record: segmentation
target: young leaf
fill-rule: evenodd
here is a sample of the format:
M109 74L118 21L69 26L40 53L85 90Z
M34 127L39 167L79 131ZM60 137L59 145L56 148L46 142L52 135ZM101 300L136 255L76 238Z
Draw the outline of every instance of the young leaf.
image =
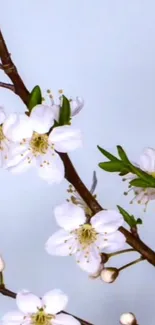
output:
M99 163L99 167L104 170L110 172L120 172L123 168L122 162L118 160L117 161L103 162Z
M117 209L118 207L119 211L122 215L125 221L130 227L134 227L137 223L137 222L134 217L133 215L128 214L128 212L123 209L123 208L118 205L117 204Z
M70 103L68 99L63 95L62 98L63 98L62 105L60 111L59 121L59 125L64 125L69 124L71 116L71 114Z
M149 184L144 180L140 178L137 178L132 180L131 179L130 184L131 186L145 188L149 187Z
M125 152L122 147L118 145L117 147L118 153L121 159L124 163L130 164L130 162Z
M97 147L103 155L111 161L118 161L120 160L107 151L99 146L97 146Z
M32 111L33 107L35 107L37 105L42 103L42 97L41 90L39 86L35 86L30 94L28 105L28 108L30 112Z

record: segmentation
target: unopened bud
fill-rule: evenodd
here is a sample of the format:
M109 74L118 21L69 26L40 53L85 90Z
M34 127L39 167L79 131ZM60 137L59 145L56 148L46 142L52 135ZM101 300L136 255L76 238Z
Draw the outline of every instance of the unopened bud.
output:
M135 317L133 313L125 313L121 315L120 320L120 324L123 325L137 325L137 322Z
M116 268L108 267L110 268L104 268L101 272L100 276L102 281L106 282L107 283L113 283L115 281L119 274L119 270Z
M0 272L2 272L4 270L5 266L4 260L3 260L1 256L0 257Z

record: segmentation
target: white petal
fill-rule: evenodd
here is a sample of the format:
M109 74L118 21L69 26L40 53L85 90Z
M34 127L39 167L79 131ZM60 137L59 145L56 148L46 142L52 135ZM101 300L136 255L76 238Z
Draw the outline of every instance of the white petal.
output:
M61 159L57 153L55 152L53 157L52 154L51 154L50 158L48 153L48 155L43 155L37 158L38 173L40 177L46 181L50 184L56 183L58 184L62 182L64 178L65 174L64 165ZM49 164L43 162L48 160Z
M6 117L5 111L4 111L3 107L0 107L0 124L1 124L5 121Z
M8 169L11 173L15 174L19 174L23 172L26 172L30 167L35 166L35 158L34 158L29 152L25 153L21 160L15 165L13 165L13 159L12 162L11 166L8 167ZM19 157L18 155L17 160Z
M76 261L81 268L82 269L87 272L91 274L97 272L99 268L101 262L101 258L98 249L93 245L91 246L89 246L88 249L84 250L79 249L76 254Z
M80 130L78 129L76 129L71 126L65 125L66 126L55 127L52 131L49 136L49 141L54 144L54 147L56 151L61 152L69 152L78 148L82 146L82 135Z
M10 144L9 140L7 140L6 138L0 142L0 167L7 168L7 164L9 160L9 150Z
M143 153L140 157L140 168L145 171L151 172L155 172L155 150L151 148L146 148Z
M117 211L115 210L103 210L95 214L95 216L91 218L91 223L92 225L98 233L106 233L104 232L110 233L116 231L124 222L122 215Z
M28 147L29 149L29 141L26 142L26 143L22 145L18 143L16 143L10 142L9 149L9 155L7 163L7 166L10 167L18 164L29 152Z
M58 123L59 119L60 111L60 106L58 105L53 104L51 107L54 117L54 121L55 119Z
M30 119L27 115L23 114L18 114L12 113L14 114L10 114L6 119L3 125L3 132L6 137L10 140L14 142L18 142L22 140L22 139L31 138L33 131L31 125Z
M81 225L85 223L86 219L86 217L83 209L80 207L74 204L70 203L64 203L64 204L57 206L54 210L54 214L58 225L66 230L72 230L77 228Z
M80 97L76 97L75 101L74 99L71 99L70 103L71 111L71 115L74 116L78 114L80 112L84 105L84 100Z
M45 312L51 314L56 314L66 308L67 302L68 304L68 299L67 295L65 295L62 291L58 289L54 289L54 290L48 292L43 296L42 301L43 305L47 307L45 307Z
M4 325L19 325L23 324L24 314L18 311L12 311L7 313L2 317L1 322L1 324Z
M116 232L105 236L105 239L106 237L107 241L105 241L105 246L102 251L106 253L111 253L121 249L124 247L126 240L125 236L121 233L121 232L117 231Z
M33 130L38 133L41 134L47 133L52 126L53 126L54 122L54 115L51 107L46 105L36 105L32 110L32 111L30 115L30 119L32 123Z
M67 256L76 252L77 248L76 240L75 239L73 235L66 231L62 229L60 229L60 230L54 233L47 241L45 245L45 248L47 252L51 255Z
M51 322L53 322L53 325L79 325L81 324L78 320L73 317L73 316L62 313L61 313L57 315L56 315L55 319Z
M24 290L23 290L17 294L16 301L18 307L20 311L26 314L29 313L33 313L37 312L38 308L40 308L42 307L42 303L39 297L38 297L32 293L28 291Z

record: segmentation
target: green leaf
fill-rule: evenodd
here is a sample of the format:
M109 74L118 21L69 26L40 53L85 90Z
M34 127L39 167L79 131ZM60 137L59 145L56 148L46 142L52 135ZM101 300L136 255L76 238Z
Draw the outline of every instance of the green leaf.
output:
M63 94L62 99L63 97L62 106L60 110L59 123L60 125L64 125L69 124L71 116L70 102Z
M40 87L38 85L36 86L35 86L30 94L28 105L28 108L30 112L32 111L33 107L35 107L37 105L42 103L42 96Z
M123 168L121 172L120 171L119 176L123 176L129 173L129 170L127 168Z
M97 146L97 147L103 155L111 161L118 161L120 160L107 151L99 146Z
M130 181L130 183L131 186L139 187L143 188L147 188L148 187L148 183L144 180L140 178L137 178Z
M118 145L117 148L117 149L119 156L123 162L128 163L126 164L130 164L130 162L125 152L122 147Z
M123 168L122 162L118 160L117 161L103 162L99 163L99 167L104 170L110 172L120 172Z
M118 205L117 204L117 209L118 207L119 211L123 217L125 221L130 227L134 227L137 223L137 222L134 217L133 215L128 214L128 212Z
M136 220L136 224L142 224L143 223L141 218L139 218Z

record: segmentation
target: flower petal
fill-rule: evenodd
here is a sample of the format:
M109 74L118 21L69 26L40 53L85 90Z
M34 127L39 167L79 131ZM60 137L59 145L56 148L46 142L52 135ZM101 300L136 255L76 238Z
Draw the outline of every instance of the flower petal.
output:
M32 155L32 154L29 153L29 151L23 154L25 155L22 157L21 158L14 166L13 163L13 159L12 159L11 164L10 166L9 164L7 169L12 173L15 174L19 174L26 171L31 167L35 165L35 159ZM18 157L15 158L18 159ZM14 161L15 163L15 160Z
M33 132L31 124L30 119L27 115L23 114L19 114L13 113L14 114L10 114L6 119L3 125L3 132L6 137L10 140L14 142L18 142L22 140L22 139L31 138Z
M77 248L77 246L76 241L73 235L66 231L62 229L60 229L60 230L54 233L47 241L45 245L45 250L51 255L67 256L76 252Z
M109 234L105 236L106 240L104 243L105 243L105 246L102 251L106 253L111 253L121 249L124 247L126 240L125 236L121 233L121 232L117 231L116 232Z
M54 289L54 290L48 292L43 296L42 301L42 302L45 307L45 312L49 314L54 314L54 315L58 313L64 309L65 309L68 302L68 297L62 291L58 289Z
M38 172L39 176L50 184L56 183L58 184L63 181L65 172L64 167L64 165L61 159L57 153L55 151L54 156L49 156L49 153L46 155L39 156L37 159ZM47 163L48 161L48 165Z
M74 116L78 114L80 112L84 105L84 100L80 97L76 97L76 99L71 99L70 103L71 111L71 115Z
M49 136L49 141L53 144L56 151L61 152L69 152L78 148L82 146L82 135L80 130L78 129L76 129L71 126L66 125L64 126L57 127L53 129Z
M4 111L3 107L0 107L0 124L1 124L5 121L6 117L5 111Z
M12 311L7 313L2 317L1 322L1 324L4 325L19 325L23 324L24 316L24 314L18 311Z
M32 293L26 290L23 290L17 294L16 301L18 307L20 311L26 314L29 313L34 313L38 311L39 310L37 309L42 307L42 303L39 297L38 297Z
M76 261L81 268L82 269L87 272L91 274L97 272L99 268L101 262L101 258L99 252L99 251L96 246L92 245L93 246L89 246L88 249L84 250L81 250L80 247L76 254Z
M51 107L46 105L36 105L32 110L30 115L30 119L32 123L33 132L34 131L38 133L41 134L47 133L52 126L53 126L54 122L54 115Z
M58 123L59 119L60 111L60 106L58 105L53 104L51 107L54 117L54 121L55 119Z
M91 223L92 225L98 233L108 233L115 232L124 222L122 215L119 212L115 210L103 210L95 214L91 219Z
M151 148L146 148L143 153L140 157L140 168L145 171L150 172L155 172L155 150Z
M86 217L83 209L80 207L74 204L70 203L64 203L64 204L57 206L54 210L54 214L58 225L66 230L72 230L77 228L81 225L85 223L86 219Z
M79 325L81 324L78 320L73 317L73 316L62 313L61 313L57 315L56 316L54 320L52 320L53 324L54 325Z

